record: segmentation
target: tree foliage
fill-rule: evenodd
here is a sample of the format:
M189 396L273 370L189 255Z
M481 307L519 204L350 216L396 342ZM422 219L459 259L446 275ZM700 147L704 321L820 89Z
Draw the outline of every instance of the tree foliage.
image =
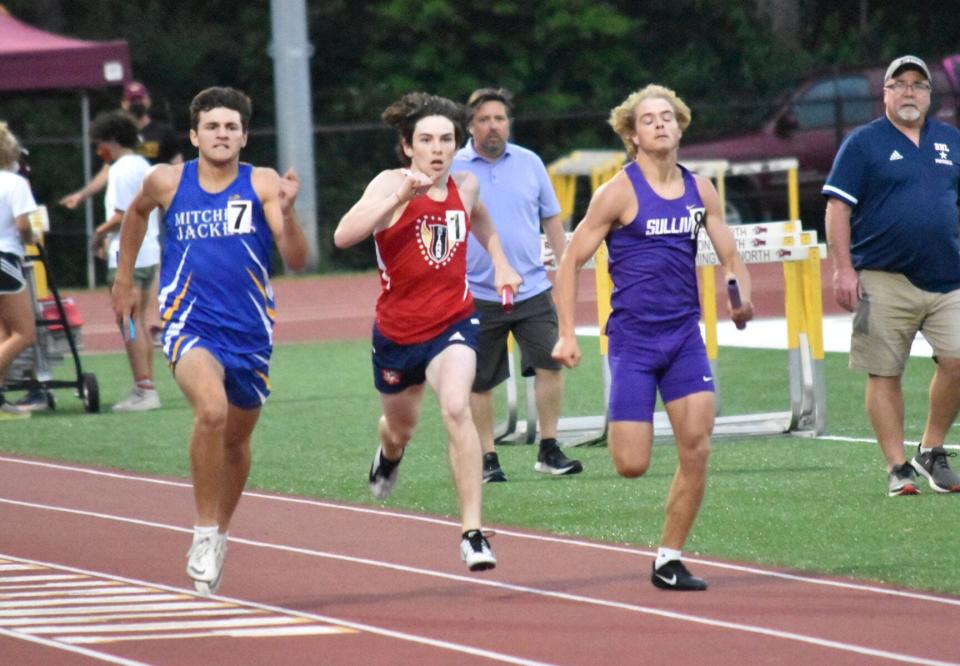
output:
M311 62L321 233L326 233L375 172L392 164L392 135L379 127L379 113L399 95L418 88L463 101L476 87L494 85L512 88L518 101L515 136L550 160L574 148L619 145L604 123L608 110L636 88L654 81L675 88L694 110L693 133L760 121L769 103L812 68L835 63L884 62L905 51L933 57L959 51L960 13L935 0L915 0L907 6L887 0L852 3L794 0L800 20L799 35L776 36L767 12L757 10L757 3L729 3L716 0L490 0L473 4L444 0L308 1L308 31L315 50ZM269 2L167 0L7 0L12 15L43 29L85 39L126 39L130 45L135 77L150 87L155 103L184 135L187 129L186 108L193 95L207 85L227 84L246 90L254 100L253 131L245 159L266 164L275 163L273 70ZM0 96L0 113L35 150L37 194L47 203L80 185L79 122L75 95ZM80 215L57 210L58 233L78 234ZM92 95L93 112L116 106L117 90ZM370 257L360 251L357 261L368 262Z

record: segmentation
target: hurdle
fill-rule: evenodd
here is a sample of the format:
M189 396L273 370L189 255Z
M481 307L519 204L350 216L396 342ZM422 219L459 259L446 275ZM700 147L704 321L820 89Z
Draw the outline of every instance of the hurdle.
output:
M826 399L820 287L820 258L825 255L825 245L818 243L815 232L802 230L798 217L797 161L793 157L747 163L731 163L725 160L703 160L682 162L691 170L713 179L724 202L726 176L786 170L791 221L731 226L739 250L746 263L783 263L785 283L784 293L787 328L790 407L788 411L727 416L721 415L720 386L716 384L718 413L714 435L752 436L782 434L815 436L824 432L826 421ZM575 198L576 177L589 174L593 190L614 175L625 161L623 151L581 150L552 163L548 168L565 217L571 217ZM707 238L700 238L697 261L700 280L704 338L710 363L716 377L718 352L715 266L718 262ZM526 388L526 419L521 423L517 417L517 389L512 346L509 360L510 376L506 383L508 418L495 432L498 442L534 442L536 437L537 420L532 378L528 378ZM609 396L610 374L607 359L607 339L602 333L608 316L612 285L607 271L605 246L601 246L593 260L596 283L604 411ZM558 440L565 445L581 445L602 442L606 434L606 413L590 416L562 417L558 425ZM672 434L666 414L658 411L654 420L655 435L662 436Z

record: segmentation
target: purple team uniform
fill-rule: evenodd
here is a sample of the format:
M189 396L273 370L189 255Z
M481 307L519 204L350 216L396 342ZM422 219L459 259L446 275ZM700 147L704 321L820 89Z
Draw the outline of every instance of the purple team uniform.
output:
M634 187L638 203L638 216L629 224L615 229L606 237L610 273L614 286L611 300L612 310L606 330L610 343L609 357L612 381L608 413L609 421L652 421L658 387L664 404L697 392L715 390L712 374L699 327L700 310L695 263L697 230L705 223L705 210L692 174L681 165L685 193L677 199L665 200L653 191L635 161L623 169Z

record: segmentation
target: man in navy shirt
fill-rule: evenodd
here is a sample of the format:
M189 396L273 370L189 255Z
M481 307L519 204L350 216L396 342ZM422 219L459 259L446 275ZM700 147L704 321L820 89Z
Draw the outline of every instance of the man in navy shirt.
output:
M854 313L849 367L867 372L866 409L888 467L888 496L918 494L917 473L938 493L960 492L960 477L949 466L943 442L960 408L960 242L958 238L958 183L960 179L960 130L928 117L931 99L931 75L925 63L914 55L895 58L886 71L883 96L886 115L852 132L841 146L822 192L827 197L826 230L834 265L833 290L839 305ZM916 455L907 463L904 451L904 407L901 379L914 337L920 329L934 350L937 366L929 390L929 414Z

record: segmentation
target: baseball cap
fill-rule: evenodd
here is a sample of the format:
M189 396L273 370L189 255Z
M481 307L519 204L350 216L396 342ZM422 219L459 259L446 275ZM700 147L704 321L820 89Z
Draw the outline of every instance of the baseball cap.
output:
M929 69L926 64L921 58L911 55L906 55L897 58L891 62L886 71L885 77L885 81L894 77L902 70L908 68L921 72L928 81L932 81Z
M124 101L131 103L140 101L149 96L149 92L143 84L137 81L131 81L124 85L123 96Z

